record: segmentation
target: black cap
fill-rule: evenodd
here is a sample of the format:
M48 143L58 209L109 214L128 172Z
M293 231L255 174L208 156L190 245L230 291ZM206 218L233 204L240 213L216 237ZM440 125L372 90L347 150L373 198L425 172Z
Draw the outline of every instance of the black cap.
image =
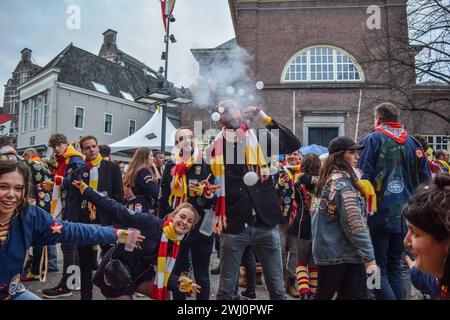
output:
M360 145L350 138L345 136L342 136L334 138L328 145L329 154L332 154L346 149L357 150L363 149L365 147L362 145Z

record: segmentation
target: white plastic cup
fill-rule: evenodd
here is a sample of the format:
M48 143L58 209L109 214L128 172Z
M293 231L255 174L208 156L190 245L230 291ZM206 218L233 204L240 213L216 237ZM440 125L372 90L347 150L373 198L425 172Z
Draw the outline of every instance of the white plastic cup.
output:
M132 228L128 228L128 231L130 231L130 243L125 244L125 249L126 251L133 252L135 248L138 237L138 236L140 233L140 231L136 229Z
M215 213L213 210L209 209L208 209L206 210L205 211L205 215L204 215L202 223L199 229L199 232L206 236L211 236L212 233L214 228L214 221Z

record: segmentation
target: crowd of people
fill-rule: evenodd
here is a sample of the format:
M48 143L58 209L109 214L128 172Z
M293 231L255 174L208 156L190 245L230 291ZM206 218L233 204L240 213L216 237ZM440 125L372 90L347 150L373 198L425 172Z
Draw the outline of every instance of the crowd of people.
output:
M22 284L32 281L45 281L48 273L58 270L56 244L60 242L63 261L62 276L57 286L42 290L42 297L50 299L71 296L74 289L68 282L70 266L80 266L81 300L93 300L93 285L109 300L131 300L136 293L157 300L182 300L194 295L197 300L209 300L211 296L210 271L221 275L216 299L256 299L256 283L261 283L261 273L271 299L287 300L287 295L300 300L356 299L410 300L412 286L435 299L447 299L450 280L450 180L449 154L447 150L432 150L422 137L409 135L399 120L399 108L387 102L374 107L374 130L358 143L347 136L337 137L330 142L327 154L301 153L301 140L289 129L256 107L241 108L234 100L225 100L218 105L220 133L202 149L190 127L178 127L175 136L175 148L170 161L165 153L144 147L137 149L129 163L113 161L109 147L100 144L95 136L87 135L72 145L62 133L52 134L48 143L53 152L51 159L41 159L36 149L30 148L19 155L5 136L0 139L0 299L41 299ZM220 261L218 268L209 269L215 243ZM263 135L267 140L263 149L260 143Z

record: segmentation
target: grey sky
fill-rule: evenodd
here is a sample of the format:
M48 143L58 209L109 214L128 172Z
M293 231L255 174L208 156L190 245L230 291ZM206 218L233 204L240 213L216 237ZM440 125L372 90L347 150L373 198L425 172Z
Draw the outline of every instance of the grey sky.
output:
M165 61L160 60L161 52L165 49L163 41L164 31L159 0L0 0L0 107L3 102L4 86L20 59L20 51L27 46L32 50L33 62L41 66L45 65L71 42L75 45L97 55L103 39L102 33L109 28L116 30L118 34L117 45L122 50L157 70ZM171 25L171 31L178 41L170 46L169 69L169 80L180 86L189 86L198 75L198 66L190 52L190 48L199 48L214 47L234 37L234 32L227 0L177 0L174 12L177 21ZM79 5L81 16L81 28L72 30L67 28L67 21L71 15L66 12L70 5Z

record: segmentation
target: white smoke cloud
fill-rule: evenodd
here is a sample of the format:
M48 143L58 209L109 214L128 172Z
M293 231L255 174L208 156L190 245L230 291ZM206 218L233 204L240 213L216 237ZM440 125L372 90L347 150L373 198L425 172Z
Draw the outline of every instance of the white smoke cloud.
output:
M246 50L238 46L225 52L226 56L223 52L217 52L205 65L201 71L201 77L200 75L189 88L193 96L193 107L204 109L217 105L218 101L228 98L230 98L238 102L241 108L260 103L261 101L254 77L250 68L250 64L254 57Z

